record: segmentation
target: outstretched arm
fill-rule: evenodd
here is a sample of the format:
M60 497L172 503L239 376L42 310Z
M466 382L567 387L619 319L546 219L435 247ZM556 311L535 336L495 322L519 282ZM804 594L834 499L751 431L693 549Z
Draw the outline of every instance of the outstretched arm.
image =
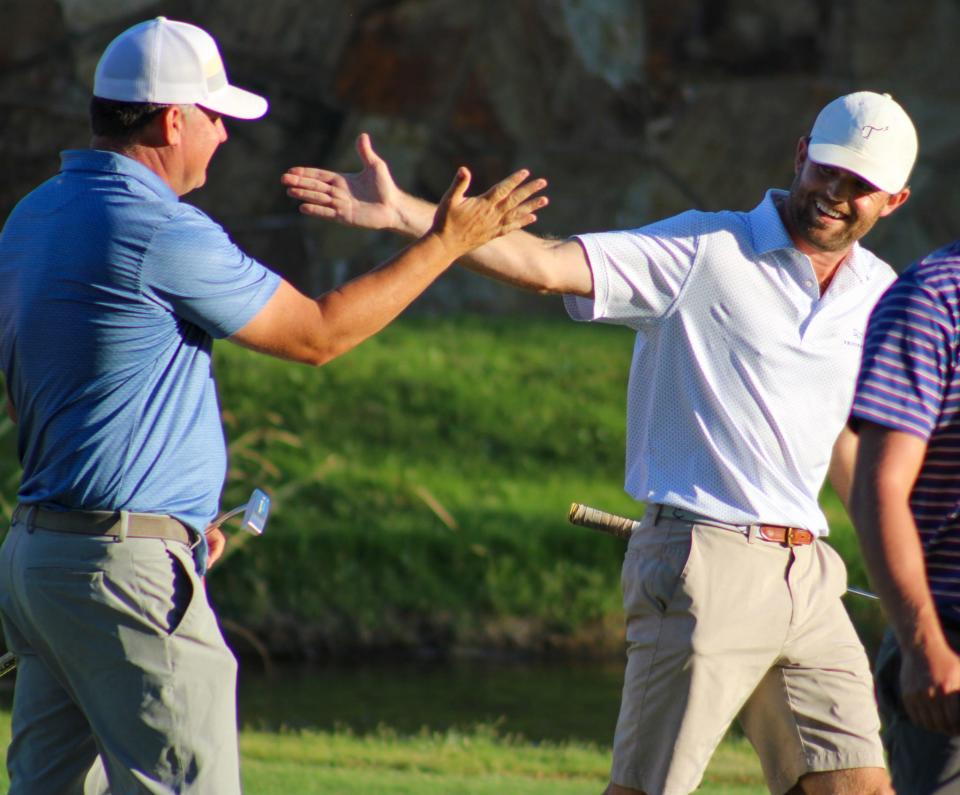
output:
M870 578L899 642L902 654L900 681L904 706L912 722L929 730L955 735L960 733L960 658L947 642L930 591L920 539L909 503L909 498L925 457L926 441L911 434L862 421L858 458L853 480L851 511Z
M466 168L460 168L423 236L381 266L315 299L309 298L284 281L260 312L230 339L243 346L279 357L316 365L323 364L355 346L387 325L461 255L499 235L507 234L537 220L534 211L544 205L546 200L535 195L543 186L543 180L527 181L528 171L518 171L479 197L466 197L471 175Z
M357 149L363 167L360 172L346 174L309 167L294 167L281 177L289 195L301 202L300 212L306 215L333 220L347 225L373 229L387 229L411 237L422 235L430 227L436 207L397 188L386 162L374 151L369 135L364 133L357 138ZM592 276L585 253L578 242L543 239L523 231L515 231L475 249L467 255L465 264L474 271L525 289L549 293L565 293L591 297L593 290ZM546 186L546 180L539 180L539 190Z

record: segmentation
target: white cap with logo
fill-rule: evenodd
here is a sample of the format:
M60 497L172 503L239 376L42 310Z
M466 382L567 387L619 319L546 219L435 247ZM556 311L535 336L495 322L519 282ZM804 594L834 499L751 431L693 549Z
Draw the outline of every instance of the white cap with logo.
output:
M97 97L120 101L165 104L196 104L223 115L243 119L257 119L266 113L268 104L265 98L229 84L216 42L207 32L194 25L158 17L131 27L118 36L109 44L101 57L96 70L93 94Z
M890 95L864 91L842 96L826 105L818 116L811 131L808 152L810 159L817 163L838 167L850 171L886 193L897 193L905 187L916 158L918 146L916 131L910 118L904 110Z

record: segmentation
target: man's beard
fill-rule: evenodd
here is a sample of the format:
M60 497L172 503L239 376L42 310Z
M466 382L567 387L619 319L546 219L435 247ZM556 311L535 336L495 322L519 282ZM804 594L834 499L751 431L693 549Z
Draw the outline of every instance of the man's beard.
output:
M797 174L792 184L786 202L786 211L791 220L795 233L816 249L826 252L842 251L848 248L868 232L876 222L876 218L868 219L857 216L850 202L846 202L847 208L853 210L835 223L824 224L815 203L818 198L825 207L832 207L832 202L804 189L801 184L801 178Z

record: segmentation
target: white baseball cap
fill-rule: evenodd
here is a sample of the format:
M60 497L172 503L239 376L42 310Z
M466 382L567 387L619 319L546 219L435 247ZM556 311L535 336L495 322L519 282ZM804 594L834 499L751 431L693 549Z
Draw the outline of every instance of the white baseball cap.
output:
M916 158L918 146L917 135L912 121L902 107L887 94L862 91L839 97L825 106L818 116L811 131L808 152L810 159L817 163L838 167L851 172L887 193L897 193L905 187Z
M124 31L109 44L100 59L96 70L93 94L97 97L121 101L164 104L196 104L221 114L242 119L255 119L265 115L268 105L266 98L229 84L221 56L215 41L207 32L191 24L167 19L161 16L138 24Z

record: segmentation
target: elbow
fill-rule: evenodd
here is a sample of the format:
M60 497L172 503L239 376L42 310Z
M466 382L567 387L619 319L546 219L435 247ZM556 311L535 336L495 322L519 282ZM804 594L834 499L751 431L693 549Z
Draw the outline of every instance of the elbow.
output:
M570 292L569 285L564 282L557 273L549 269L540 273L533 282L531 288L533 291L541 295L562 295Z
M321 367L338 358L356 346L357 342L346 339L326 339L322 340L312 340L302 348L300 355L296 356L297 361L312 367Z
M313 347L302 352L302 354L295 359L301 363L316 368L323 366L338 357L339 353L335 352L330 348L325 346L323 347Z

